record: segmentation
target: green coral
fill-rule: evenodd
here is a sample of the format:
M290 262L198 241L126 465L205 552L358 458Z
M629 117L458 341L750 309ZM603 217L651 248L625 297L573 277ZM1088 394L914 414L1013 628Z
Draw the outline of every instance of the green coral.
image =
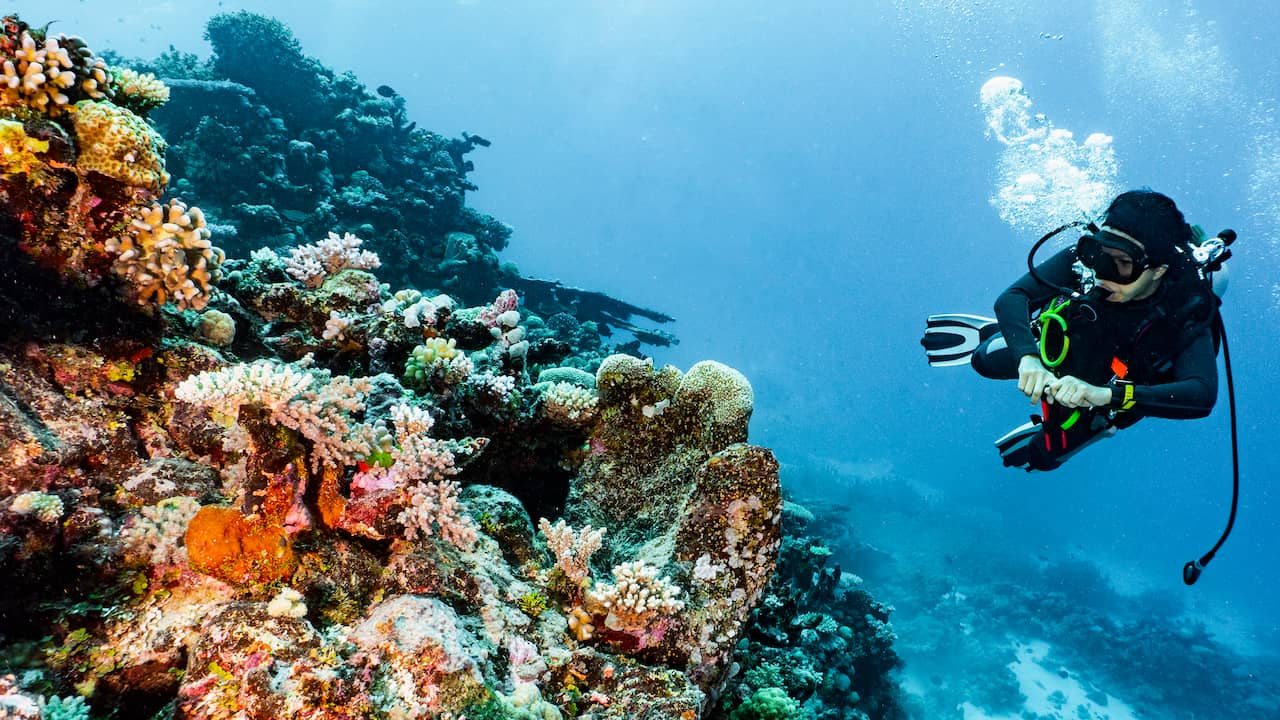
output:
M564 382L573 384L583 388L594 389L596 385L595 375L584 370L574 367L552 367L543 370L538 374L537 383L555 383Z
M756 691L750 699L730 714L730 720L796 720L801 717L801 709L798 703L789 696L784 689L777 687L767 687Z
M466 379L473 368L469 358L456 347L456 340L434 337L415 347L407 358L403 378L404 384L416 388L422 388L434 382L441 382L447 385L455 385Z
M64 698L55 696L49 699L45 706L41 717L45 720L86 720L89 716L89 709L83 697L75 696Z
M547 608L547 598L537 591L531 591L521 596L517 602L520 609L526 614L535 618L541 615Z

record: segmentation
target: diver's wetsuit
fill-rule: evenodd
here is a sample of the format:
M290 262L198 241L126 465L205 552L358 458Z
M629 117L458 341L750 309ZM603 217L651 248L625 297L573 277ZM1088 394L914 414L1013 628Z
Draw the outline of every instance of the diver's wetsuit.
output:
M1203 418L1209 414L1217 398L1216 351L1209 319L1216 311L1217 301L1198 278L1175 278L1172 270L1150 298L1122 303L1092 302L1098 310L1096 322L1068 322L1071 342L1066 362L1056 370L1061 375L1072 375L1097 386L1105 386L1113 377L1111 357L1120 357L1130 368L1128 379L1134 383L1132 409L1118 414L1113 425L1125 428L1145 416L1179 419ZM1033 311L1043 310L1061 291L1026 274L1000 295L994 307L1001 332L985 341L972 356L973 367L984 376L996 379L1017 379L1019 360L1026 355L1040 356L1039 345L1030 325ZM1076 259L1074 248L1067 248L1036 267L1039 274L1049 283L1078 288L1079 279L1072 267ZM1199 322L1174 328L1172 321L1163 321L1157 309L1173 314L1195 295L1204 307ZM1120 408L1120 393L1114 393L1112 408Z

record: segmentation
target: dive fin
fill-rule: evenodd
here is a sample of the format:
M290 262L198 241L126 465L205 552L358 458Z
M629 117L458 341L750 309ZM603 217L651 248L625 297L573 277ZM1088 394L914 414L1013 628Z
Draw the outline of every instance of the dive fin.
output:
M1059 467L1074 455L1098 440L1113 436L1117 431L1117 427L1110 425L1101 429L1067 452L1053 455L1045 452L1043 447L1033 445L1043 437L1043 419L1037 415L1031 415L1031 421L1010 431L994 442L1006 467L1022 468L1027 471L1049 471Z
M958 313L932 315L928 317L926 330L920 343L926 349L929 365L936 367L942 367L966 364L970 362L970 357L981 343L999 331L999 325L995 319L975 315Z
M996 440L995 444L1006 467L1020 467L1032 471L1033 449L1030 445L1042 436L1042 419L1033 415L1031 421L1015 428Z

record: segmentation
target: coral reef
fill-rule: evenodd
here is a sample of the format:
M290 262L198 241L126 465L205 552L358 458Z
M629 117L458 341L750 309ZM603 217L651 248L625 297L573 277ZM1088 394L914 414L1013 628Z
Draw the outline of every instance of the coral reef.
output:
M364 249L382 260L379 277L396 287L433 287L469 304L481 303L506 287L520 291L527 307L543 317L565 314L555 335L529 347L539 362L550 363L599 340L598 328L631 332L639 344L667 345L677 340L669 333L635 324L633 316L655 323L671 322L672 317L594 292L521 277L513 265L500 262L497 254L509 243L514 228L466 206L465 194L476 187L467 179L474 166L467 156L490 141L470 133L451 139L420 128L407 119L406 100L391 88L369 91L351 74L337 74L306 54L289 29L275 19L244 11L217 15L207 24L206 37L215 53L207 63L174 50L154 60L128 60L128 64L144 72L136 77L116 70L116 104L138 112L140 97L160 97L145 79L148 74L163 77L171 102L145 108L169 143L168 164L176 190L204 209L212 225L225 229L225 249L236 258L261 248L298 249L329 233L362 238Z
M172 198L167 207L152 201L164 191L170 177L165 168L166 141L142 116L110 101L113 97L136 98L130 104L141 112L156 106L165 89L154 77L146 81L126 73L112 73L80 38L54 37L9 15L4 18L0 52L6 79L0 83L0 136L5 140L5 159L0 164L0 198L5 202L4 229L15 241L11 246L54 273L64 283L98 286L110 271L119 276L118 294L149 307L172 303L178 310L204 307L216 282L223 253L213 245L199 209ZM155 101L137 102L140 93ZM123 79L129 83L127 89L116 84Z
M169 56L189 77L169 82L101 62L78 40L55 38L8 17L0 47L18 84L0 107L0 134L13 142L0 171L0 315L10 332L0 339L0 573L11 590L0 597L0 709L8 715L217 718L696 718L714 711L781 547L781 490L772 453L746 443L753 394L745 377L719 363L699 363L685 373L612 351L595 325L561 312L539 313L503 284L494 253L508 240L504 226L464 208L465 152L482 140L447 141L403 123L403 100L375 99L303 56L283 25L243 13L216 17L208 30L218 55L204 71ZM244 155L283 171L243 177L205 151L215 136L232 148L288 149L287 155ZM166 142L141 114L150 111L181 136L174 190L208 205L208 214L164 192ZM181 120L217 105L253 107L257 97L334 112L253 113L228 125L216 111L184 128ZM434 260L413 286L389 284L406 280L406 239ZM34 64L52 59L59 75L38 79ZM244 247L270 231L277 236L267 249ZM229 240L230 259L210 241L219 232ZM204 85L213 75L254 86Z
M892 672L901 665L893 646L897 636L888 621L892 608L875 601L857 576L844 573L838 564L828 565L832 552L825 539L810 533L814 515L804 507L788 501L783 512L784 537L778 564L780 570L769 582L748 634L739 644L736 654L737 670L720 698L716 717L743 718L827 718L844 720L891 719L907 717Z

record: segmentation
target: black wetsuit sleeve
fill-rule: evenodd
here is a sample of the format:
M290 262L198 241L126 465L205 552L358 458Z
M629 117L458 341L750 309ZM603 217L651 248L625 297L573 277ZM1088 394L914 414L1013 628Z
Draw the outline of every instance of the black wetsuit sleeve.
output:
M1000 330L1015 358L1015 365L1025 355L1039 355L1038 342L1031 330L1032 313L1041 309L1062 292L1059 289L1039 281L1028 272L996 298L994 309ZM1036 267L1036 271L1046 282L1068 287L1074 287L1079 281L1072 268L1075 258L1074 248L1066 248Z
M1216 401L1218 380L1216 357L1210 332L1206 329L1174 361L1172 381L1158 385L1135 386L1133 397L1135 404L1132 410L1146 416L1173 419L1190 419L1206 417L1211 411ZM1113 400L1113 406L1118 407L1118 402Z

